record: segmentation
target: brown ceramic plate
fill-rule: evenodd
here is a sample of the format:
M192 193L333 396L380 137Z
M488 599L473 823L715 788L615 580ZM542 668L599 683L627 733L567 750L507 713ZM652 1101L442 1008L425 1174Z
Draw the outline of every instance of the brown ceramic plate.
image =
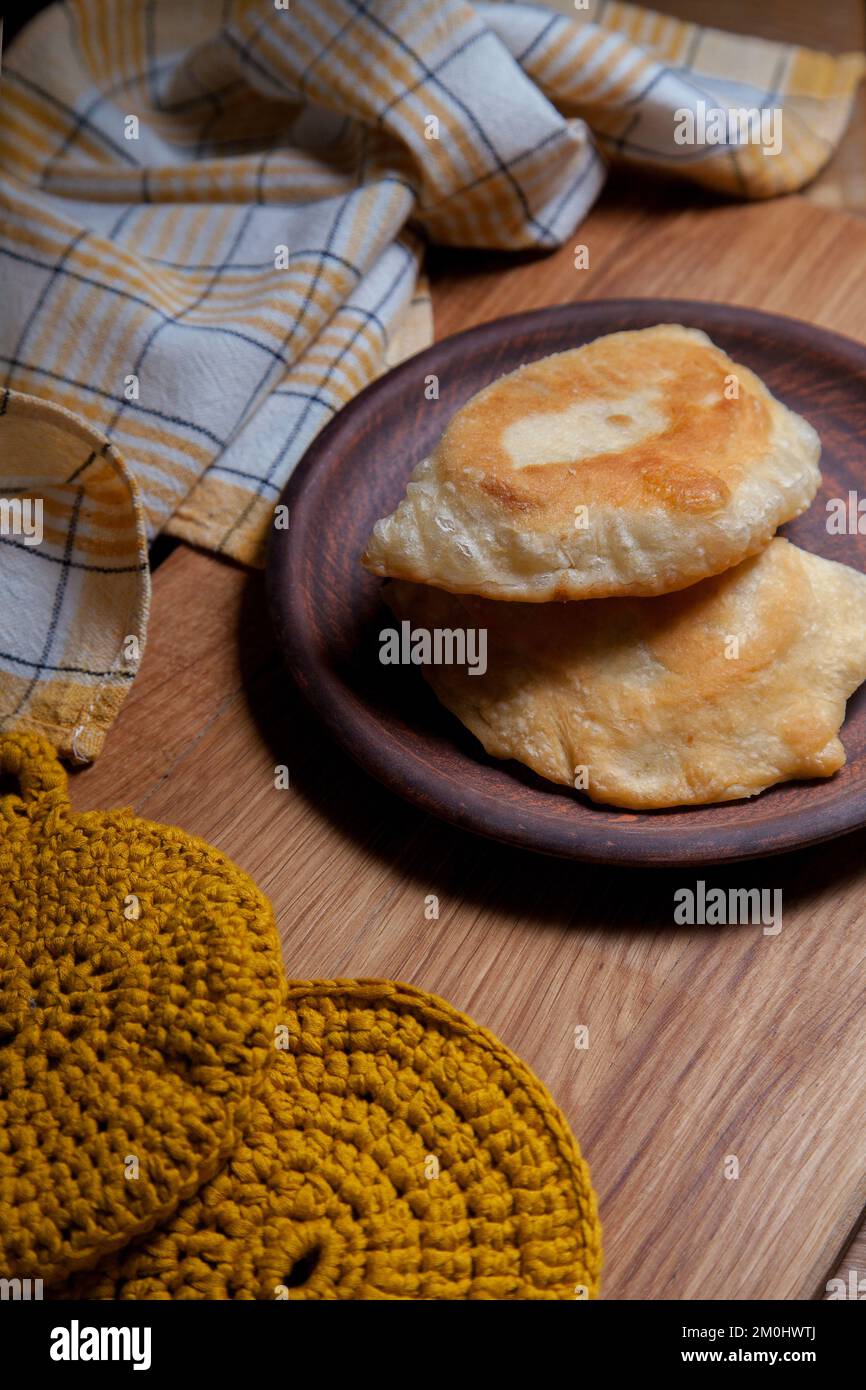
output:
M542 779L518 763L492 760L462 725L438 704L417 669L379 664L379 629L394 621L380 600L381 583L358 564L369 531L399 500L412 467L431 450L453 413L477 390L522 363L614 331L673 321L704 330L733 357L757 371L773 393L811 422L822 438L823 487L809 512L785 528L785 534L807 549L866 571L866 535L828 535L826 500L866 490L866 347L799 321L721 304L649 299L574 303L501 319L445 339L377 380L337 415L312 445L282 496L290 508L290 529L275 532L268 563L269 600L278 637L294 679L332 733L371 774L420 807L469 830L535 850L611 864L706 864L791 850L866 826L866 687L851 697L843 735L848 764L830 780L782 784L751 800L678 810L633 813L599 806ZM439 377L439 400L425 399L425 377Z

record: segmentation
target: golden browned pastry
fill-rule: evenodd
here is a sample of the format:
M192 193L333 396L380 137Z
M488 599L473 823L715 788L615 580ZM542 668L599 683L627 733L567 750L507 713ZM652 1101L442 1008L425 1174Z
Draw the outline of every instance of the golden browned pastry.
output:
M455 415L432 456L419 464L395 513L375 525L363 561L375 573L497 599L529 602L670 592L724 570L764 547L778 526L806 509L819 486L820 441L812 426L774 399L751 370L735 363L701 332L673 324L605 336L583 347L532 362L483 389Z
M476 639L465 645L482 658L471 665L428 664L423 671L441 701L478 737L490 755L517 759L551 781L581 788L595 801L639 810L747 798L782 780L829 776L846 761L839 737L847 698L866 677L866 575L776 539L759 556L689 589L662 597L542 605L505 604L400 582L387 585L384 593L394 613L417 631L476 630ZM449 650L430 641L431 652Z

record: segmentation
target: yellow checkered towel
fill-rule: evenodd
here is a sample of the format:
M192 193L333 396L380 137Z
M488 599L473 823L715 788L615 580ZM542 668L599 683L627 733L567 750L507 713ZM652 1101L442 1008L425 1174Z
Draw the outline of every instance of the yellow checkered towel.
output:
M4 57L0 122L0 729L23 725L47 734L64 753L94 757L134 670L129 638L143 638L147 578L145 542L161 531L257 564L280 490L309 443L339 407L380 371L430 340L429 299L418 275L425 240L494 248L555 247L570 235L600 192L608 160L632 161L733 194L761 197L794 189L816 174L842 133L865 61L857 54L836 57L715 32L620 3L559 1L560 10L446 0L69 0L36 16ZM26 399L17 393L73 411L79 423ZM37 538L35 502L44 502L44 532Z

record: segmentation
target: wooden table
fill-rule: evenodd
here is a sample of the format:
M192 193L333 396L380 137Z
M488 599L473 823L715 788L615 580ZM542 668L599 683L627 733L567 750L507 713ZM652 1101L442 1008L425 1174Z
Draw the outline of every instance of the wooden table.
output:
M261 578L180 546L156 569L149 642L140 676L97 764L73 777L73 800L80 808L128 803L150 818L177 823L219 845L256 878L275 904L289 973L294 977L381 976L402 979L442 995L503 1037L548 1084L575 1130L595 1176L605 1233L605 1296L613 1298L816 1298L839 1267L866 1270L866 1248L847 1250L866 1206L866 907L863 833L795 856L706 871L711 885L782 888L785 926L775 938L751 927L689 929L673 925L673 892L697 877L681 872L618 872L531 856L459 833L392 798L330 743L287 686L268 628ZM520 309L585 297L668 295L733 301L804 317L854 336L866 337L866 223L793 197L763 205L733 206L646 191L634 181L611 191L573 240L590 248L590 270L574 270L572 245L548 258L439 253L433 267L438 335ZM274 789L277 764L290 766L291 790ZM575 1026L589 1026L589 1049L574 1048ZM424 918L427 894L439 897L439 920ZM724 1176L727 1156L739 1159L739 1179Z

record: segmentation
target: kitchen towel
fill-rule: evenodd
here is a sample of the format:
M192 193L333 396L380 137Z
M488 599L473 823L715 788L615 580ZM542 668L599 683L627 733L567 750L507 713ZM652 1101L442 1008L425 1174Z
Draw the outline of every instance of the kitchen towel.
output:
M108 439L81 418L47 400L0 390L0 730L23 728L41 734L76 761L85 762L96 756L135 676L143 654L150 600L147 532L135 480Z
M20 502L42 496L7 432L0 435L0 591L18 585L28 602L0 605L0 728L27 727L45 733L69 756L94 757L129 679L116 647L123 621L109 619L109 637L91 630L106 619L105 601L91 611L77 574L81 510L94 468L134 478L103 530L150 538L162 532L257 565L282 486L311 440L342 404L389 365L426 345L432 334L429 299L421 271L425 243L505 249L554 248L569 237L596 199L612 160L683 177L724 193L761 198L800 187L826 162L841 136L865 62L861 54L833 56L700 28L638 7L601 0L559 8L428 0L71 0L37 15L4 55L0 130L0 387L63 406L101 440L51 491L51 524L40 543L23 545ZM93 527L88 564L116 567L107 534L102 552ZM75 735L84 684L93 707L87 738ZM38 585L21 578L27 565L46 567ZM129 603L129 583L116 584L117 607ZM139 579L139 611L146 611L146 575Z

